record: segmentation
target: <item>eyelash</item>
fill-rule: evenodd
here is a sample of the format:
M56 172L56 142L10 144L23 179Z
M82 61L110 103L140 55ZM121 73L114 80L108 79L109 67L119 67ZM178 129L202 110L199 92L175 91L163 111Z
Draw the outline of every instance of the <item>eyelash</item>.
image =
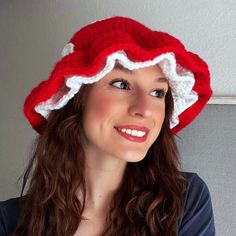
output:
M114 79L116 80L112 80L110 84L110 85L116 87L117 88L119 87L112 85L117 82L121 82L127 85L126 86L128 85L129 88L129 82L127 80L123 79ZM159 91L157 92L161 93L161 97L159 96L153 96L159 98L164 98L166 94L166 91L163 89L157 89L153 91ZM125 88L121 88L119 89L123 89Z

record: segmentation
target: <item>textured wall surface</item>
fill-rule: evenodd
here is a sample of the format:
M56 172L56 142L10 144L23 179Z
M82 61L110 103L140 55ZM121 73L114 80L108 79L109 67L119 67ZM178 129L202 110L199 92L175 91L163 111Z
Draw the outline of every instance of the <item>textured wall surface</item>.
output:
M236 175L235 171L236 163L236 129L235 125L236 111L236 105L208 105L192 124L182 131L179 135L180 138L176 138L183 164L182 168L187 171L197 172L204 180L207 184L211 194L217 232L217 236L231 236L236 235L236 218L235 214L236 206L236 190L235 186L236 180Z
M40 1L34 0L0 0L0 71L1 75L0 100L0 199L6 199L17 195L18 191L15 182L24 169L28 158L31 144L36 134L31 130L22 113L22 106L25 97L31 88L47 78L54 64L59 57L62 49L73 33L84 25L96 20L116 15L129 16L155 29L168 32L182 41L188 50L197 53L208 62L211 73L214 95L225 96L236 96L236 58L235 54L236 48L235 40L236 36L236 0L201 0L197 1L191 0L135 0L92 0L88 1L80 0L44 0ZM182 154L184 169L197 172L206 181L211 192L215 214L218 236L227 236L236 235L236 218L234 212L236 211L235 186L236 179L235 174L236 155L235 142L236 132L235 128L236 106L232 105L208 105L204 111L191 126L187 127L180 135L182 139L177 141Z

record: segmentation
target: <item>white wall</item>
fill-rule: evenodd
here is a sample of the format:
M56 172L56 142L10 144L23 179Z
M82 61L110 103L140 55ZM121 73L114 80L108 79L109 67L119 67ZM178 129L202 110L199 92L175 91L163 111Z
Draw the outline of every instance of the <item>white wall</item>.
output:
M0 71L1 75L0 82L0 131L1 135L0 146L0 199L6 199L17 195L18 191L15 185L16 180L22 172L26 164L31 143L36 134L29 126L22 112L22 105L26 96L31 88L47 78L54 64L59 57L62 49L74 32L84 25L96 20L116 15L128 16L140 21L154 29L168 32L182 41L189 50L197 53L208 62L211 71L212 87L216 96L236 96L236 58L235 54L236 50L235 42L236 36L236 0L230 0L144 0L87 0L40 0L0 0ZM234 171L236 151L234 147L236 134L234 126L236 114L236 106L218 106L208 105L204 113L195 122L197 129L191 126L182 132L183 143L179 142L180 148L183 155L183 163L186 170L197 172L204 177L211 191L215 213L218 235L226 236L236 235L235 226L236 218L234 213L236 209L234 184L236 180ZM201 131L202 138L207 137L208 142L200 138L197 142L193 137L198 136ZM205 124L204 129L199 124ZM222 139L221 133L226 137Z

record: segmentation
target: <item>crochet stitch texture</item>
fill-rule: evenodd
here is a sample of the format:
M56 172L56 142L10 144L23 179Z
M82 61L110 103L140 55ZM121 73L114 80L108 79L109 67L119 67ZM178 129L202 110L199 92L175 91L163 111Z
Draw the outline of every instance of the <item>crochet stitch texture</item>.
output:
M51 110L58 109L66 105L69 100L76 94L83 83L93 83L99 81L105 75L111 71L117 61L125 67L132 70L156 64L158 63L165 75L169 80L173 95L174 101L174 112L170 126L175 134L192 122L202 110L213 93L210 86L210 75L207 64L197 55L186 50L184 46L179 40L167 33L152 30L140 23L130 18L117 16L95 22L84 27L75 33L63 50L62 57L56 64L48 79L42 82L30 92L25 101L24 106L24 112L27 118L34 129L39 132L47 121L47 117Z

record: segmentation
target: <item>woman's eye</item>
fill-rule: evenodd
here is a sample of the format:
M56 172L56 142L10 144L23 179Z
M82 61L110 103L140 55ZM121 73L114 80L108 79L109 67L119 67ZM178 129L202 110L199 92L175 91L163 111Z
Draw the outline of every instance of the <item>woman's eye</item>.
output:
M123 79L118 79L111 81L111 85L116 87L120 89L130 90L130 85L128 81ZM164 98L166 94L165 90L163 89L158 89L154 90L151 94L153 96L159 98Z
M164 98L166 94L165 90L161 89L157 89L159 90L155 90L151 93L155 94L153 96L160 98Z
M121 79L119 80L113 80L111 83L111 85L117 87L121 89L125 89L129 88L129 84L128 81Z

